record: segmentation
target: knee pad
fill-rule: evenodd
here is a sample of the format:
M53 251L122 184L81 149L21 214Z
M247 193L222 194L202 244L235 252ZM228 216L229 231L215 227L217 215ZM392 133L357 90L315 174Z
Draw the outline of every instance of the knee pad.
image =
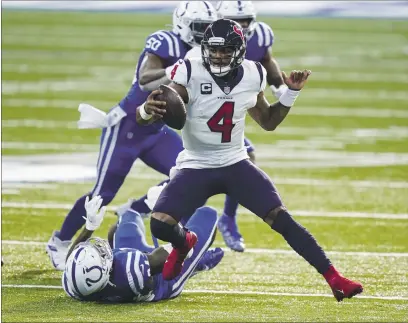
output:
M150 227L152 235L158 238L163 234L167 233L169 230L172 231L172 227L168 224L160 220L158 220L155 218L151 217L150 223Z
M267 216L263 219L268 225L272 227L279 217L280 218L288 216L290 217L290 215L287 211L287 210L284 206L281 206L277 207L268 212Z

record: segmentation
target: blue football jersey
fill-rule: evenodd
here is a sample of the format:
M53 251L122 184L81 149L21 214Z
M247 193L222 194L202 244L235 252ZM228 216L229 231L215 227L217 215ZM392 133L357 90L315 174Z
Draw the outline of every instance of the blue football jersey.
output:
M150 273L150 267L147 255L135 249L121 248L119 249L113 249L113 264L110 278L110 282L105 288L98 292L87 296L78 295L75 291L71 289L67 283L67 278L63 274L63 287L67 295L78 300L85 301L123 302L135 302L152 301L154 298L153 290L156 285Z
M274 34L271 28L265 23L261 22L257 22L253 33L251 37L247 41L246 59L258 62L262 60L269 48L273 45L274 39Z
M135 118L136 108L145 102L150 92L148 91L143 91L140 87L138 82L139 76L139 71L143 61L147 58L146 54L149 53L153 54L163 59L165 63L164 68L173 65L179 59L184 57L187 52L192 48L182 41L180 37L171 31L161 30L147 36L144 49L140 55L136 68L131 88L126 96L119 104L122 109L133 118ZM163 127L163 122L157 122L147 126L139 126L147 132Z

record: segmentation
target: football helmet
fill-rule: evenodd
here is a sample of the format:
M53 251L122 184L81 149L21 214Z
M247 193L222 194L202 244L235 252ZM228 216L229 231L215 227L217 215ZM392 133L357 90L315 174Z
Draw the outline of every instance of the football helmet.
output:
M227 19L219 19L211 24L206 30L201 45L201 49L203 64L209 72L217 76L224 76L241 65L245 57L246 49L246 40L241 27L237 22Z
M230 19L235 21L240 20L248 20L248 27L243 28L245 36L250 39L255 29L256 25L256 11L252 1L220 1L216 6L217 13L219 18L225 18Z
M217 12L211 3L207 1L181 1L174 11L173 14L173 33L180 35L181 40L191 46L199 46L203 37L204 32L209 25L217 19Z
M64 289L71 297L79 298L92 294L101 290L108 284L113 261L113 253L107 241L99 238L90 238L85 242L78 244L67 259L63 276L62 278Z

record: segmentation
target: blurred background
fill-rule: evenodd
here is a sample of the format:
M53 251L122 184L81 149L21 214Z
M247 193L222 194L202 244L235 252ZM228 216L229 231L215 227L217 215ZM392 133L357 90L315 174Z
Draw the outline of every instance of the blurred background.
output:
M315 307L291 298L291 305L303 311L299 320L359 320L351 313L365 309L365 320L406 320L408 310L398 297L407 299L408 279L408 133L408 1L254 1L258 12L257 20L267 23L274 33L273 55L284 71L307 68L314 73L284 123L274 133L266 133L247 118L246 134L255 144L258 165L268 173L275 182L288 208L313 232L324 247L335 252L333 257L354 276L368 283L366 295L398 296L395 301L355 302L350 307L329 311L323 298ZM146 37L157 30L170 28L175 1L2 1L2 63L2 248L11 266L3 268L2 279L8 284L59 285L59 274L51 271L43 246L53 229L60 225L67 211L78 196L91 188L94 181L100 130L78 130L76 122L79 118L78 106L82 101L107 111L124 97L131 85L138 56L143 49ZM295 257L282 254L279 262L262 266L269 258L253 252L240 256L229 254L216 273L192 281L189 286L226 289L300 293L309 292L328 293L320 279ZM61 291L10 291L3 298L3 314L9 320L34 320ZM287 248L286 244L246 210L240 209L239 222L248 248ZM112 203L110 211L130 197L138 197L164 177L137 161L124 185ZM263 320L262 311L275 311L275 320L286 321L295 319L284 314L287 299L275 298L276 307L257 299L262 309L248 305L224 317L233 320ZM205 316L211 308L212 299L196 298L209 306L204 310L190 309L198 320L216 320L221 314L214 309L213 316ZM83 319L75 310L62 304L55 319L62 321L69 310L70 318ZM210 205L222 209L223 195L210 199ZM161 320L160 311L145 307L151 319ZM113 212L107 219L103 231L114 221ZM272 93L267 89L268 100L274 101ZM45 299L33 305L33 297ZM189 307L180 300L173 304ZM216 244L224 246L218 236Z

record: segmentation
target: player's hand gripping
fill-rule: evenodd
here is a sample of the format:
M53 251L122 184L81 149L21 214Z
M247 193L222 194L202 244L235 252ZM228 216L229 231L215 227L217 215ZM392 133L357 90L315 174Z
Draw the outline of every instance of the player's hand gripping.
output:
M86 197L85 205L85 208L87 215L86 217L82 217L86 220L86 229L90 231L95 231L101 224L103 220L104 215L106 211L106 206L105 206L101 208L102 203L103 199L98 195L89 200L89 196Z
M306 83L308 78L312 71L308 70L299 71L297 70L293 70L290 75L289 78L282 70L282 76L285 83L288 87L289 89L298 91L302 89Z
M166 102L164 101L157 101L154 96L156 96L163 93L164 92L158 89L153 91L152 91L148 97L147 96L146 102L144 106L145 111L156 119L161 119L166 112L165 105L166 107Z

